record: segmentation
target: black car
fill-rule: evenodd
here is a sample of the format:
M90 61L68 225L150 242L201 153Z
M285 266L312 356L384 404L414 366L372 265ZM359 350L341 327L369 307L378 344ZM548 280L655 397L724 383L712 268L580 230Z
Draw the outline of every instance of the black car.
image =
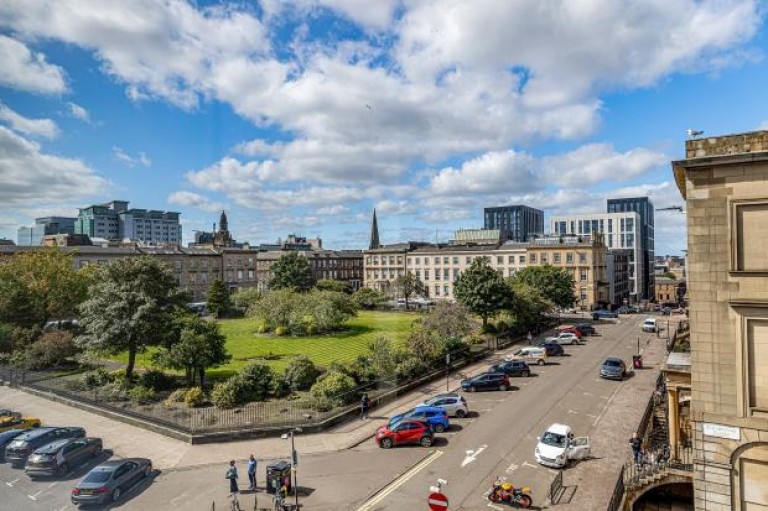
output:
M18 436L5 447L5 460L13 465L18 466L23 465L31 454L37 449L58 440L70 438L80 438L85 437L85 430L80 427L42 427L24 433Z
M36 450L28 457L25 467L25 473L32 478L40 475L57 476L65 476L71 468L75 468L96 457L102 453L103 446L101 438L75 438L73 439L62 439L46 445Z
M509 376L518 376L529 377L531 374L530 368L526 362L522 360L515 360L513 361L504 361L489 367L489 372L496 373L503 373Z
M592 325L588 324L576 324L578 325L574 325L574 328L580 332L583 336L594 335L595 335L596 331L594 327Z
M151 460L142 458L128 458L128 459L109 461L92 469L71 491L71 500L74 505L89 504L104 504L110 502L117 502L123 494L151 475L153 470Z
M546 351L547 356L563 356L565 353L563 346L556 342L551 342L545 341L538 344L538 346L544 348Z
M13 439L26 432L23 430L13 429L0 433L0 461L4 461L5 448Z
M0 418L12 417L19 418L23 415L19 412L14 411L9 409L0 409Z
M510 384L508 376L503 373L497 373L484 373L461 381L461 386L464 391L473 392L480 390L487 390L491 389L496 390L505 391L510 388Z

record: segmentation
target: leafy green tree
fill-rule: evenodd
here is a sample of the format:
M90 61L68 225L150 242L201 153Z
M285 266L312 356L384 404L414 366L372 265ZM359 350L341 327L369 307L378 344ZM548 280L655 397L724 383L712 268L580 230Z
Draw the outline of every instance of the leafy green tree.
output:
M441 350L441 343L439 338L431 332L423 328L417 328L412 331L407 340L408 350L414 357L421 360L426 364L439 357Z
M293 358L289 363L285 371L285 380L292 391L301 391L310 389L318 377L320 372L310 358L305 355L300 355Z
M536 288L525 282L510 277L507 281L512 289L514 297L510 307L510 312L514 319L514 326L518 333L520 333L528 331L538 324L541 319L542 315L550 311L553 307L552 302L545 298L541 292Z
M262 401L266 399L270 392L275 375L271 367L263 362L255 361L247 364L234 376L230 379L235 387L237 399L239 403L250 401Z
M538 290L545 299L560 307L572 307L576 299L574 293L574 282L573 277L567 269L548 265L530 266L520 270L511 278L513 282L523 282Z
M440 339L456 338L461 338L473 331L473 321L466 307L459 303L454 303L443 301L439 301L429 313L422 318L420 326Z
M380 377L388 377L394 375L397 362L397 354L390 338L379 336L368 345L368 353L370 362L376 374Z
M352 295L354 301L359 309L370 310L374 309L388 301L388 298L386 294L380 291L366 287L362 287Z
M673 280L677 280L677 277L675 273L668 271L662 274L663 277L666 278Z
M255 288L246 288L240 290L232 295L231 294L231 299L233 306L239 309L243 312L247 314L251 306L263 297L263 293Z
M76 314L78 305L85 299L93 271L89 268L75 270L71 255L56 248L22 252L0 262L0 321L24 328L41 327L50 319L71 317Z
M161 366L172 369L185 370L187 386L191 386L196 378L199 378L199 384L202 389L205 385L205 371L209 368L220 366L230 361L231 357L226 349L226 338L220 331L219 324L192 316L187 316L182 321L179 338L177 342L155 354L155 359Z
M330 370L322 375L312 387L310 391L313 397L318 398L328 399L338 404L351 402L355 397L352 392L356 386L355 380L348 375L336 370Z
M472 262L469 268L464 271L454 283L454 293L457 301L464 306L472 313L476 314L482 318L483 329L487 327L489 317L508 306L512 299L512 290L505 282L500 272L491 267L487 257L477 257Z
M223 280L219 279L214 279L209 286L207 294L207 308L210 314L212 314L217 318L226 315L228 311L232 308L232 303L229 290Z
M345 293L349 294L351 291L349 284L346 282L337 280L329 279L320 279L315 284L315 288L322 291L332 291L341 293Z
M271 277L268 283L269 290L289 289L299 291L306 291L312 288L314 284L314 280L308 259L295 251L289 251L281 256L271 267Z
M410 271L406 271L405 274L397 277L394 282L394 286L397 291L397 293L405 299L406 310L409 306L409 300L413 295L421 296L425 295L426 289L423 282Z
M127 381L131 382L137 353L144 351L149 345L172 344L178 334L178 328L174 321L174 311L184 306L184 296L178 290L176 276L168 265L154 257L144 256L120 259L107 265L99 266L95 276L95 283L88 288L89 298L80 305L80 325L85 332L77 340L78 344L89 350L113 354L128 351L128 361L125 372Z

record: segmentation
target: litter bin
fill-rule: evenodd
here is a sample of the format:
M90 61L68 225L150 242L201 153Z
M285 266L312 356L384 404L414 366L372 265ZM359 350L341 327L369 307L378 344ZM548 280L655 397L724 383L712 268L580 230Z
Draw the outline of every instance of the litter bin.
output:
M642 355L633 355L633 367L636 369L642 369L643 367Z
M281 460L270 464L266 466L266 482L267 492L270 494L275 494L283 486L287 488L287 493L291 493L291 464L286 461Z

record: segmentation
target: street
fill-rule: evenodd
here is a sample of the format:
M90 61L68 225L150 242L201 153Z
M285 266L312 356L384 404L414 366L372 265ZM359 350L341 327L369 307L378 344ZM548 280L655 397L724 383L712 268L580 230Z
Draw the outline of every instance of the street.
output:
M557 471L538 465L534 459L534 448L538 437L551 423L567 423L578 437L596 434L602 416L611 405L618 391L631 382L631 375L623 382L603 380L597 374L598 364L608 356L620 356L630 365L640 338L644 346L651 335L641 333L639 325L646 316L621 316L617 323L606 321L597 325L597 336L588 337L584 345L566 346L564 357L552 357L545 367L533 366L533 376L512 378L513 390L465 394L471 413L465 419L451 419L452 429L437 436L432 448L404 447L385 450L378 448L372 438L375 426L370 424L369 437L352 449L299 455L299 494L303 508L314 510L405 510L426 507L426 494L439 478L449 481L443 492L449 496L451 510L503 509L487 502L485 494L497 476L504 476L516 486L530 486L535 508L546 508L550 484ZM191 509L210 510L214 501L216 509L227 509L227 482L224 478L225 465L218 461L183 467L162 469L123 498L115 507L128 510L155 509ZM22 471L0 464L0 480L5 487L0 509L61 510L71 508L68 491L93 463L60 481L30 481ZM264 492L264 469L269 460L259 459L258 508L271 508L272 501ZM243 493L240 498L243 509L254 509L254 494ZM643 408L654 386L649 385L637 399L638 406ZM628 438L636 424L626 423L620 438ZM248 485L245 469L241 466L240 487ZM248 442L243 442L241 459L248 455ZM124 446L118 454L125 456L133 455ZM658 373L658 366L644 372L652 376ZM452 386L456 387L461 375L452 376ZM591 459L577 463L588 464L600 461ZM565 469L565 481L574 467ZM623 442L615 447L619 450L626 448ZM587 486L573 490L587 492Z

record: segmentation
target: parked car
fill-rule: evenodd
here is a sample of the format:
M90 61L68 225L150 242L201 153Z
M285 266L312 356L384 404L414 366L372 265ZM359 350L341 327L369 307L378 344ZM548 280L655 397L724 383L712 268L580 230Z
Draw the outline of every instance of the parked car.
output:
M584 324L580 324L574 325L574 328L581 332L583 336L595 335L596 331L594 327L593 326L589 324L583 323Z
M466 417L468 414L468 406L465 398L459 394L453 393L447 393L443 394L440 394L416 406L428 406L439 407L445 410L448 416L454 416L460 418Z
M8 409L0 409L0 419L10 418L17 417L15 418L21 417L22 413L18 412Z
M558 342L554 342L542 341L538 346L545 349L547 356L564 356L565 352L564 348Z
M642 331L649 333L654 333L658 332L658 326L656 318L647 318L642 325Z
M7 431L13 429L20 429L22 430L40 427L41 423L40 419L28 417L8 417L0 420L0 432Z
M5 461L5 447L14 439L25 432L24 430L8 430L0 434L0 461Z
M518 376L529 377L531 374L530 368L524 360L515 360L511 361L504 361L489 367L489 372L498 373L503 373L509 376Z
M447 416L447 412L443 408L431 406L418 406L404 413L393 416L388 423L388 427L392 428L396 423L402 420L420 420L427 423L429 427L439 434L450 428L450 423Z
M591 448L588 437L580 437L574 438L570 427L566 425L554 423L538 438L538 442L534 452L536 461L543 465L555 468L563 468L572 460L581 460L589 457Z
M102 439L98 438L77 438L58 440L35 450L27 459L24 472L32 478L39 475L56 476L65 476L71 468L77 467L101 454L103 449Z
M662 306L659 304L654 304L652 308L653 311L655 312L659 312L661 310Z
M592 312L592 316L593 320L608 319L614 319L618 318L618 313L615 311L611 311L604 309L600 309Z
M508 376L503 373L484 373L461 381L461 386L464 391L473 392L480 390L495 390L506 391L511 387Z
M585 335L573 325L562 325L556 329L558 333L572 333L575 335L580 339Z
M599 372L600 377L607 379L612 379L622 381L627 371L625 363L621 359L614 357L609 357L600 365Z
M573 307L564 307L566 308L560 308L556 311L562 314L576 314L577 310Z
M635 310L627 306L623 306L619 308L615 311L619 314L631 314L635 313Z
M663 307L661 311L661 314L664 315L670 315L671 313L671 309L668 307Z
M149 459L141 458L128 458L120 460L108 461L92 469L71 491L71 500L74 505L89 504L104 504L110 502L117 502L124 493L152 474L152 464Z
M80 438L85 437L85 430L80 427L42 427L31 431L27 431L17 437L6 446L5 451L5 460L13 465L18 466L23 465L28 457L37 449L43 446L60 439L69 438Z
M423 421L409 420L403 420L393 425L391 429L388 425L378 428L375 435L375 440L379 447L386 449L396 446L410 444L418 444L424 447L429 447L433 444L434 436L433 431Z
M582 344L581 340L574 333L568 332L563 332L555 336L546 338L544 342L556 342L561 345L566 344L572 345L575 344Z
M504 357L504 360L510 361L515 360L523 360L530 364L546 365L547 354L545 349L538 347L528 346L520 349L514 353Z

